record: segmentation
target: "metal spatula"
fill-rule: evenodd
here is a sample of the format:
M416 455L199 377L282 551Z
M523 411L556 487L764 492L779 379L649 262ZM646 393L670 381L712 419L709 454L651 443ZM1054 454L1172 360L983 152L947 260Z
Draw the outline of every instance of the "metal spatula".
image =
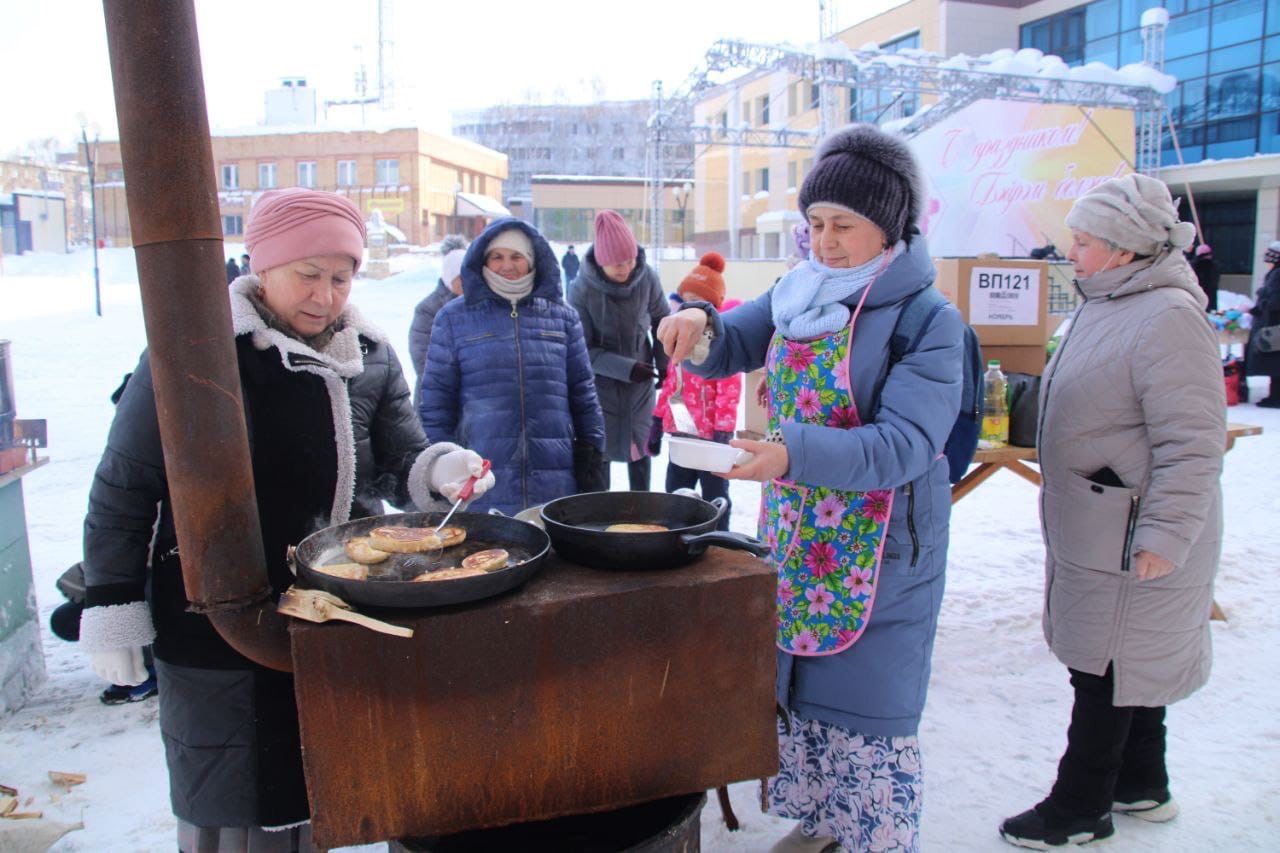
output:
M668 401L673 421L676 428L677 434L695 438L699 437L696 424L683 398L683 373L681 365L677 364L672 367L676 372L676 383L675 388Z

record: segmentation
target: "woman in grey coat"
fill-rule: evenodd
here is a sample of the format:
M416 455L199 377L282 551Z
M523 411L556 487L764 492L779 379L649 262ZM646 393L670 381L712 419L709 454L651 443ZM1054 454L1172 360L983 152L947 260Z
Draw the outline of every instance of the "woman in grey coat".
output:
M656 271L646 264L645 256L622 217L612 209L599 212L595 221L595 241L587 253L576 278L568 287L568 302L578 311L584 330L606 428L605 483L610 462L627 462L631 490L648 490L650 486L650 458L648 454L648 439L657 390L665 376L667 360L662 348L654 346L656 326L670 311Z
M1052 651L1069 669L1075 702L1056 781L1046 800L1001 824L1001 835L1013 844L1037 848L1086 843L1113 835L1112 812L1162 822L1177 815L1165 763L1165 706L1191 694L1207 681L1211 660L1209 616L1222 532L1219 478L1225 443L1225 395L1217 338L1204 314L1206 299L1182 253L1194 237L1192 225L1181 222L1164 183L1135 173L1102 184L1076 202L1066 219L1074 239L1069 253L1084 300L1046 372L1041 391L1038 446L1043 478L1041 511L1046 550L1045 636Z

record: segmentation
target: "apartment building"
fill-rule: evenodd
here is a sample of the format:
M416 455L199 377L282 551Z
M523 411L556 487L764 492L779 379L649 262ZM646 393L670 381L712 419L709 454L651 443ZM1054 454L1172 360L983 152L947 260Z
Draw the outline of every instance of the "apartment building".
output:
M380 209L385 222L398 231L409 244L426 245L449 233L478 234L491 219L509 214L499 201L507 171L506 156L464 139L437 134L412 126L344 130L307 125L215 131L211 139L224 236L230 241L240 241L251 206L263 191L279 187L301 186L333 191L350 197L368 216ZM123 194L126 178L117 141L104 141L99 145L98 162L103 196L99 200L100 231L115 245L128 245L130 240Z

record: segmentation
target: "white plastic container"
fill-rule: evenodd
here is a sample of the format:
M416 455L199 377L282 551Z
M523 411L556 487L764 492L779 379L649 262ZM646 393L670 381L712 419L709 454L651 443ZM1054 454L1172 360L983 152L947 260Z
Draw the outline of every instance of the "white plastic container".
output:
M753 454L747 451L709 440L670 435L668 437L670 461L686 468L724 474L737 465L743 464L753 458Z

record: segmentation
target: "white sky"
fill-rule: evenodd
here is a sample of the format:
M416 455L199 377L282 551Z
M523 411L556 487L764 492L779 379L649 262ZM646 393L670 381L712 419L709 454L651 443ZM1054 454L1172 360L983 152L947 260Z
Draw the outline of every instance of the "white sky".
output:
M726 37L766 43L816 41L818 34L818 0L647 0L622 4L565 0L395 0L391 15L397 107L412 108L427 127L448 131L449 111L538 98L590 102L596 83L607 99L648 98L652 81L660 78L670 90L684 80L716 39ZM262 120L264 92L285 76L305 77L322 99L352 96L356 68L363 58L371 88L376 80L376 0L196 0L207 106L213 128L255 125ZM79 136L78 112L99 125L104 139L115 136L115 113L101 0L0 0L0 80L6 81L0 117L0 155L20 148L30 140L53 136L67 146ZM900 0L844 0L837 24L843 28L899 4Z

